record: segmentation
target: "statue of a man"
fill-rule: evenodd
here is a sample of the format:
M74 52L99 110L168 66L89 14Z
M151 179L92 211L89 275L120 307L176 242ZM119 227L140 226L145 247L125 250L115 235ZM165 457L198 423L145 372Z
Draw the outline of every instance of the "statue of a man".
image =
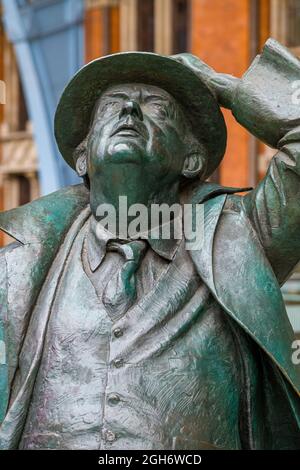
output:
M84 184L67 188L0 215L0 227L17 240L1 250L0 313L0 448L9 449L295 449L300 447L300 366L293 361L293 332L287 317L280 289L300 259L300 112L292 83L300 69L297 59L271 39L242 80L216 73L192 55L168 57L147 53L124 53L101 58L83 67L66 87L57 109L55 123L57 143L64 158L84 180ZM120 221L120 196L127 197L128 208L138 204L149 209L154 205L191 204L195 207L204 207L203 227L204 239L200 248L187 250L185 237L125 237L106 229L99 221L98 208L113 206ZM205 181L220 164L225 151L226 129L219 105L230 108L240 123L255 135L278 149L266 176L256 189L223 187Z

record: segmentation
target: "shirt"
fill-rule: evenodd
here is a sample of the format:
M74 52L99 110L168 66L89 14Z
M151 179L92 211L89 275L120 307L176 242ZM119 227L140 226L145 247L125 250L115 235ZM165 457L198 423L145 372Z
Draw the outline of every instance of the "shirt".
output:
M154 243L149 243L148 251L138 272L139 291L137 302L120 318L114 321L110 318L101 302L100 292L115 264L120 262L119 255L108 251L106 238L95 239L91 219L77 235L58 286L50 315L42 358L20 446L21 449L193 449L216 448L238 449L242 447L239 423L240 409L243 402L243 387L242 376L232 364L237 364L240 359L234 335L226 316L196 272L183 240L172 244L170 251L160 239L160 255Z
M89 222L89 227L83 244L82 259L83 266L95 289L100 301L108 280L115 276L117 271L120 270L125 261L124 256L110 248L114 239L112 234L103 228L101 224L96 222L95 218L92 216ZM154 286L163 270L174 256L180 243L180 239L151 239L150 236L147 243L148 248L136 275L136 283L137 301L149 291ZM119 240L120 243L126 243L126 240Z

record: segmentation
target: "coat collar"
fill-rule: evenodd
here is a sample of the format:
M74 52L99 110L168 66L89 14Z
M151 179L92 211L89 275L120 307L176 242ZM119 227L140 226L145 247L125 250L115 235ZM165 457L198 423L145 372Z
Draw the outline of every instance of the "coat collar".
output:
M101 264L106 254L108 242L115 240L114 235L103 227L100 222L98 223L92 214L89 220L89 225L86 237L87 256L90 268L94 272ZM145 239L152 249L160 256L170 261L172 260L176 252L181 241L182 237L177 239L173 238L169 239L160 238L151 238L150 233L149 236ZM130 241L128 238L126 241Z
M42 243L46 245L57 245L60 239L69 228L73 222L75 217L88 205L89 199L89 191L82 185L76 185L67 187L36 200L30 203L5 212L0 213L0 229L15 239L23 244L30 243Z
M30 203L11 210L0 213L0 229L21 243L35 243L39 242L49 244L54 244L59 242L60 238L68 230L74 219L89 202L89 192L82 183L81 185L70 186L40 198ZM246 191L252 188L240 188L224 187L217 184L196 181L192 184L187 186L183 191L183 199L200 203L221 194L232 194L238 192Z

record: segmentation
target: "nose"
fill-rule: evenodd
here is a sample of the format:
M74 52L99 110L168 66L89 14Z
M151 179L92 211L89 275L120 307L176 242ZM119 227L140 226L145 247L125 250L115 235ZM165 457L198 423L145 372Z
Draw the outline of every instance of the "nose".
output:
M136 101L130 100L124 103L120 112L119 116L120 120L122 117L129 116L134 116L140 120L141 121L143 121L143 114L140 106Z

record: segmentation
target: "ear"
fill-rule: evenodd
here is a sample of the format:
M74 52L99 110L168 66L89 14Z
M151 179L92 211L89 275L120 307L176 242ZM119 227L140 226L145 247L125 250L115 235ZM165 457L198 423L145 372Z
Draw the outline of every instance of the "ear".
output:
M74 151L73 156L73 160L75 164L75 168L77 173L79 177L83 177L87 176L87 164L88 142L88 137L90 136L86 136L84 140L78 145Z
M76 171L79 177L83 177L86 176L87 172L87 163L86 154L84 153L78 157L76 161Z
M190 178L195 178L196 176L200 176L200 177L205 173L206 165L205 159L203 155L199 152L195 152L195 153L190 154L185 158L182 171L182 175L187 178L192 179Z

